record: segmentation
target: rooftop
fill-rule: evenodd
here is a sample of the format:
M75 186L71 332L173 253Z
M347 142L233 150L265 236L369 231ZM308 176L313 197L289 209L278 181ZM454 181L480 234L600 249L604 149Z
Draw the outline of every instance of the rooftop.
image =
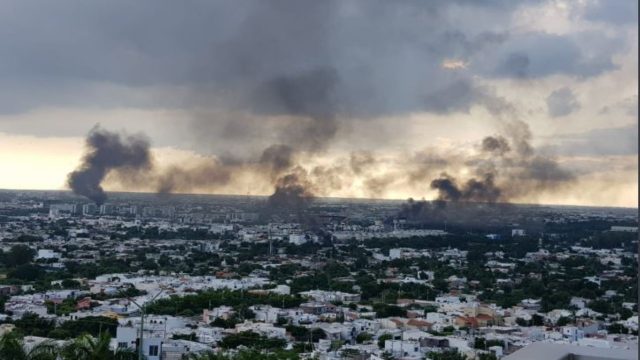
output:
M638 359L637 349L606 348L599 348L583 346L578 346L566 344L560 344L536 342L502 359L505 360L537 360L541 359L550 360L629 360Z

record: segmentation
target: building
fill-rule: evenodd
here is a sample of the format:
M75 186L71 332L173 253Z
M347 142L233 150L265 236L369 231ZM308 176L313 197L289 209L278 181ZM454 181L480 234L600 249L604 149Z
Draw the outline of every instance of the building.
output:
M512 229L511 236L513 237L524 236L526 235L526 231L523 229Z
M535 342L503 358L503 360L537 360L541 359L550 360L565 360L569 359L582 360L596 360L600 359L607 360L638 360L637 348L630 349L614 348L605 349L588 346L580 346L565 344L561 344L541 342Z
M638 227L630 226L611 226L611 227L610 231L615 232L638 232Z
M57 259L61 257L61 254L54 251L50 249L39 249L37 255L36 254L36 259L46 259L44 260L53 259Z
M52 218L68 217L74 214L76 209L74 204L51 204L49 210L49 217Z
M114 213L115 211L115 206L110 204L104 204L100 206L99 211L101 215L110 215Z
M306 243L307 241L306 235L304 234L290 234L289 237L289 243L296 245L301 245Z
M95 204L91 203L90 204L86 204L82 206L82 214L85 215L93 215L97 213L98 209L98 208Z

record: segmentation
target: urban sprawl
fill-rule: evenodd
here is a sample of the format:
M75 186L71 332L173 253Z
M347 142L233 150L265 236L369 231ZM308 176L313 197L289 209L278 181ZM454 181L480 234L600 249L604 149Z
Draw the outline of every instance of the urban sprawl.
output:
M315 199L303 208L281 211L264 208L264 199L256 197L113 194L106 204L97 205L65 192L36 192L0 191L0 357L7 355L12 343L21 345L25 354L50 351L54 359L68 359L82 347L111 354L113 359L177 360L182 359L522 359L563 359L572 354L613 359L635 358L638 344L637 283L637 209L474 204L439 204L417 201Z

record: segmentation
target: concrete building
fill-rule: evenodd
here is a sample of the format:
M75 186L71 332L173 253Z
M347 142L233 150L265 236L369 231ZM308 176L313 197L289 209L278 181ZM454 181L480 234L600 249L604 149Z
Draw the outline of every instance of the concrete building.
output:
M638 360L637 348L630 349L614 348L606 349L587 346L578 346L566 344L561 344L541 342L535 342L503 358L503 360L537 360L541 359L550 360L566 360L570 359L577 360Z

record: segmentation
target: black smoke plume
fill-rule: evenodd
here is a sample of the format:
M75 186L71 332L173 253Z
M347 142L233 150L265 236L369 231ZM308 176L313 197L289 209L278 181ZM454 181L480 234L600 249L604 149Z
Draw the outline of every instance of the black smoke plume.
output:
M504 137L500 136L488 136L483 139L481 147L483 151L496 154L503 155L511 150L510 146L508 142Z
M86 140L86 152L79 167L68 175L68 185L76 194L85 196L99 205L105 202L107 197L101 184L107 174L112 171L118 171L121 176L126 176L127 173L136 172L142 169L148 169L152 166L148 140L143 135L122 135L104 130L96 126L91 131Z
M287 209L297 212L306 207L313 195L309 181L300 171L301 167L296 165L293 160L296 153L302 151L316 153L325 149L337 133L335 87L338 81L337 73L334 68L325 67L274 78L259 86L255 95L255 108L258 112L299 116L303 117L283 131L281 135L289 145L273 144L263 151L259 163L268 167L272 177L277 179L274 192L267 201L267 209ZM294 165L297 172L288 172Z
M276 144L267 148L263 151L258 163L268 171L272 178L275 178L283 172L292 167L294 151L290 146L281 144Z
M459 201L470 202L488 202L493 203L500 199L501 191L495 184L493 174L485 174L481 179L472 178L462 185L459 185L456 180L445 173L439 178L433 180L430 185L432 189L438 190L438 200L455 202Z
M303 177L303 175L296 173L292 173L283 176L278 179L274 192L268 199L267 204L267 208L276 211L294 211L298 213L306 209L312 200L314 195L309 191L310 185Z

